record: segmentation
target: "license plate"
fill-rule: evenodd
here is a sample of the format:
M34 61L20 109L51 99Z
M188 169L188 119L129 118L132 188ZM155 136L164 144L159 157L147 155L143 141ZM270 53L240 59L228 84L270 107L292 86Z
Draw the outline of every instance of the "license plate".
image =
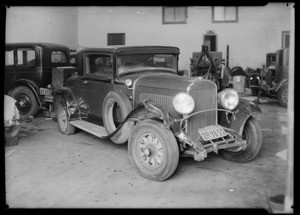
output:
M204 141L207 141L223 137L227 135L227 134L221 126L217 125L211 125L213 126L209 126L202 128L198 129L198 132Z
M52 95L52 90L50 89L44 88L40 88L40 95L43 95L48 96Z

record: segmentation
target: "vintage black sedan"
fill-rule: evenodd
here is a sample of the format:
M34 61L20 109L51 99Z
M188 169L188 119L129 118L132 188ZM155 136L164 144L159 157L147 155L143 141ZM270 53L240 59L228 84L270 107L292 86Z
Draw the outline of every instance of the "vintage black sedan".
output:
M254 115L261 112L260 108L253 103L240 99L234 89L226 89L218 94L215 82L197 77L178 76L178 63L179 51L178 47L156 46L136 46L134 47L100 48L86 48L77 53L77 68L66 68L61 71L74 70L74 74L64 82L64 87L56 91L54 99L54 115L57 119L60 132L64 134L74 134L76 127L91 133L103 139L110 139L113 143L122 144L128 142L129 157L141 176L151 180L162 181L170 177L177 168L180 156L189 156L198 161L204 160L209 152L218 153L228 160L238 162L247 162L251 160L259 153L262 143L262 134Z
M40 107L45 107L47 103L52 96L52 92L49 86L52 82L52 69L56 67L69 66L70 64L70 51L68 47L59 44L35 42L23 42L21 43L9 43L5 44L5 71L4 92L10 96L17 100L16 105L20 113L20 118L27 118L35 115Z

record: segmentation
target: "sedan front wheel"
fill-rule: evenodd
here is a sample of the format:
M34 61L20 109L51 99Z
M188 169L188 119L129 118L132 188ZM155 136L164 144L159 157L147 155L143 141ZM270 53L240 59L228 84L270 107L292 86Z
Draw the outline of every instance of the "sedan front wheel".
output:
M146 120L139 123L133 128L132 133L129 139L128 144L128 148L129 154L131 161L137 169L139 174L145 178L156 181L161 181L165 180L171 176L175 171L178 165L179 157L179 150L177 142L172 132L160 122L153 120Z

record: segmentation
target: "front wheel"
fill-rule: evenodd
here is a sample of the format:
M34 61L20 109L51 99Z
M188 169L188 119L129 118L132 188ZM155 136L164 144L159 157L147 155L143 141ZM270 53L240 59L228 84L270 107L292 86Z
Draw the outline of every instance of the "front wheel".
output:
M243 149L240 147L220 151L220 155L225 159L230 161L243 163L252 160L259 152L262 145L262 134L260 128L260 127L255 119L255 118L250 117L247 121L244 128L242 138L247 141L246 142L246 147Z
M65 134L70 135L75 133L75 128L74 126L70 124L70 122L68 118L68 115L67 108L65 100L61 97L59 95L57 102L57 120L59 129L61 133Z
M278 93L278 98L279 102L283 107L287 107L288 97L288 84L286 83L287 84L283 84L279 90Z
M137 169L139 174L143 177L152 180L157 181L161 181L165 180L171 176L175 171L177 167L179 159L179 149L175 138L173 134L169 129L165 127L163 123L152 120L146 120L139 123L132 129L132 134L129 139L128 144L128 148L129 154L131 161Z

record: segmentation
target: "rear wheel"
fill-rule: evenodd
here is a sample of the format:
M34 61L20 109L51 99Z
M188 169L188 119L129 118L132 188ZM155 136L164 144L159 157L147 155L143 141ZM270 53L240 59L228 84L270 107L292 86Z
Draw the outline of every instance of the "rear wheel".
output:
M253 159L259 152L262 145L262 134L260 128L260 127L255 119L251 117L247 121L244 128L242 138L246 141L246 145L245 149L242 149L242 147L239 147L220 151L220 155L225 159L231 161L243 163L243 162L247 162Z
M34 116L37 112L39 108L39 105L37 100L32 90L25 86L21 86L17 87L8 92L8 95L12 97L16 100L17 100L16 105L19 111L21 119L22 118L26 118L30 116Z
M61 97L59 95L57 102L57 120L60 132L67 135L70 135L75 133L75 127L72 125L70 123L65 100Z
M179 157L179 151L177 142L173 134L169 129L165 127L163 123L152 120L146 120L141 122L134 127L131 135L128 142L128 148L129 154L131 161L137 169L139 174L143 177L151 180L160 181L166 180L168 178L174 173L178 165Z
M283 107L287 107L288 97L288 84L286 83L284 84L280 87L280 88L278 92L278 96L279 102Z

